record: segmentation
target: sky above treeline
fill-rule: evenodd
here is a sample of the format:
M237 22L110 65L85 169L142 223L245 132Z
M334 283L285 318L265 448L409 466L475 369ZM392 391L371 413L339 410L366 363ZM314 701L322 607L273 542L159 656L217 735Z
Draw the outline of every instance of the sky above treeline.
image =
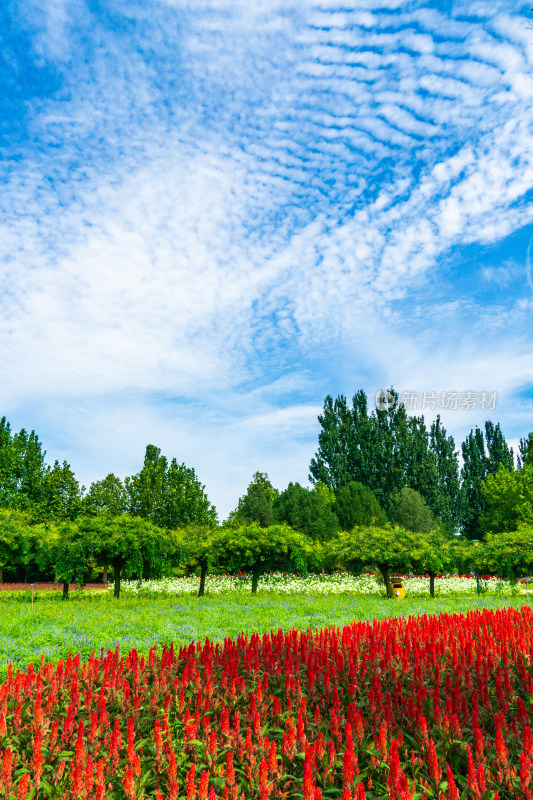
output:
M533 16L529 3L355 0L5 0L0 11L0 265L0 411L15 428L36 429L50 461L67 459L85 486L113 471L122 477L139 471L148 442L193 467L224 518L259 469L281 490L292 480L306 484L319 430L317 419L325 396L367 391L372 406L377 389L393 386L429 422L439 412L458 443L475 424L491 417L514 443L533 429L533 205Z

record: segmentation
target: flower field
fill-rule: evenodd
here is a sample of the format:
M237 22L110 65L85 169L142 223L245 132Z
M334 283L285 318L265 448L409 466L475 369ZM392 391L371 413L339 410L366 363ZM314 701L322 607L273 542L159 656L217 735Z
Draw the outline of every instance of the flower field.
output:
M304 577L278 572L274 572L260 577L257 593L284 594L301 593L311 595L320 595L350 593L366 595L378 595L384 593L384 584L371 574L356 576L340 572L329 575L310 575ZM198 576L178 578L166 578L158 580L132 581L123 581L122 586L124 591L136 595L184 595L198 592L200 581ZM459 594L473 595L477 594L476 578L471 575L442 575L435 578L435 597L453 596ZM251 575L241 573L237 575L208 575L206 582L206 591L210 594L222 594L232 592L250 593ZM425 576L403 577L406 594L410 596L429 596L429 578ZM480 582L484 592L501 595L511 595L510 583L495 576L484 576Z
M531 718L533 695L533 612L528 608L390 619L306 632L290 631L230 639L216 645L208 640L175 650L172 646L140 658L134 649L127 656L108 650L82 664L79 656L26 669L12 674L0 689L0 793L6 800L40 798L207 800L239 800L277 798L364 800L392 799L489 800L533 797L530 786L533 769Z

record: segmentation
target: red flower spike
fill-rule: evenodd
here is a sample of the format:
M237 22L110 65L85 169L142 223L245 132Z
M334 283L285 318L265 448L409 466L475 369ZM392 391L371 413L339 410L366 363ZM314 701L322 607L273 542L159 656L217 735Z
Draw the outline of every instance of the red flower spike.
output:
M354 756L352 748L347 747L344 752L343 759L343 786L347 787L353 783L354 778L355 774L354 766Z
M259 784L260 788L266 785L268 777L269 772L267 763L263 757L260 764L259 771Z
M446 800L461 800L459 793L457 789L452 771L448 764L446 764L447 782L448 785L447 788Z
M310 763L307 760L304 765L303 788L303 796L304 800L314 800L314 790L315 788L312 775Z
M209 778L208 774L206 770L204 770L200 778L198 789L198 796L199 800L207 800L208 796L208 784Z
M226 784L231 788L235 783L235 776L233 764L233 756L231 751L228 751L226 757Z
M1 786L4 791L6 797L8 797L12 781L12 774L13 758L11 749L8 747L5 751L2 764L1 781Z
M428 754L429 774L435 785L438 794L438 787L440 783L442 775L442 769L439 767L433 738L431 738L429 743Z
M29 789L29 777L27 773L24 773L21 778L18 787L17 800L26 800Z
M476 798L480 796L479 788L477 780L476 772L474 766L472 754L470 747L467 747L467 766L468 782L468 786Z

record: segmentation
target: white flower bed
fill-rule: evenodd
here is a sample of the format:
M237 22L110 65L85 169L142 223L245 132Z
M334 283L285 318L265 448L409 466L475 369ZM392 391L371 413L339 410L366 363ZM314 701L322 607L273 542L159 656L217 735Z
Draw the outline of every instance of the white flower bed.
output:
M261 576L258 586L258 594L286 594L301 593L309 595L324 595L346 593L378 596L384 593L384 585L375 575L369 574L355 577L349 574L340 572L325 576L317 575L310 575L305 578L280 572L275 572ZM166 578L158 580L130 581L123 581L121 585L128 593L138 595L185 595L198 593L200 578L194 577ZM209 594L238 593L249 594L251 590L251 575L242 573L237 575L207 575L205 590ZM477 590L475 577L462 575L436 576L435 583L435 595L440 597L461 594L475 595ZM403 577L407 596L429 596L429 577L423 576ZM511 595L511 588L509 582L495 577L486 577L481 580L482 589L491 595L496 594Z

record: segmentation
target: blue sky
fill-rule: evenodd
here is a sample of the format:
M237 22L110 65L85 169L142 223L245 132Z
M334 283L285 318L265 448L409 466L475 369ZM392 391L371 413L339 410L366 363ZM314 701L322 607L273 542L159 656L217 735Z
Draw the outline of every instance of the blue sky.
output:
M36 428L51 460L67 458L85 486L112 471L123 476L139 470L147 442L194 467L223 518L234 506L256 470L266 471L279 489L294 479L305 484L319 429L317 419L325 395L393 387L403 392L498 391L496 410L444 411L444 423L457 440L490 415L513 442L533 429L533 279L527 253L533 236L533 30L526 2L420 2L347 0L7 0L0 11L3 60L0 64L0 288L1 408L14 427Z

